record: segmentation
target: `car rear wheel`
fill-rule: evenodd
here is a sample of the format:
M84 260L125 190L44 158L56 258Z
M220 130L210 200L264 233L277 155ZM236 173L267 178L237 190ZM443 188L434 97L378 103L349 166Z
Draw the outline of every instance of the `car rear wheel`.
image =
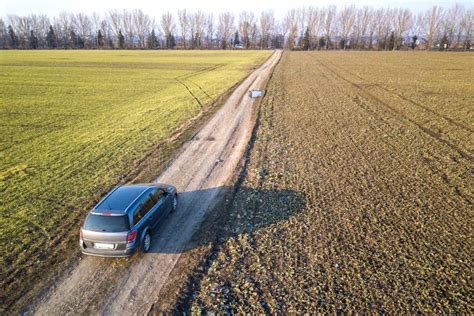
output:
M149 231L147 231L142 243L142 251L145 253L149 251L151 247L151 235Z
M173 201L171 213L175 212L177 210L178 200L177 195L176 193L173 197Z

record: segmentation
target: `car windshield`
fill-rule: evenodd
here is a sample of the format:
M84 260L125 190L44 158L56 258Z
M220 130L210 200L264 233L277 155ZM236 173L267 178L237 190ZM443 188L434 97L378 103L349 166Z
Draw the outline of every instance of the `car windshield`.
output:
M129 231L130 227L128 217L124 215L118 216L106 216L91 214L89 214L84 224L84 229L87 230L99 232L120 232Z

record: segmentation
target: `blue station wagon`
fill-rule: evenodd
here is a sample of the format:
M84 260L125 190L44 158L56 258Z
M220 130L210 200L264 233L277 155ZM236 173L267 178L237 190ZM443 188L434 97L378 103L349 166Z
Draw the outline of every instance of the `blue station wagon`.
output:
M125 185L117 187L102 199L90 212L86 218L80 230L80 245L82 253L89 255L112 257L125 257L133 255L138 251L147 252L151 249L152 235L156 233L157 225L170 213L176 211L178 202L177 193L175 186L160 184L139 184L137 185Z

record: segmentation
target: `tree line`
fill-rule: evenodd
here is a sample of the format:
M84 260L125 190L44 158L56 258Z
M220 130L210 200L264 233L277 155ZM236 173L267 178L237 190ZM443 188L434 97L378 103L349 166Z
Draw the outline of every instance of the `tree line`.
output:
M319 49L366 49L385 50L410 49L471 49L473 37L474 8L455 4L449 8L434 6L427 11L416 14L405 8L373 8L368 6L358 7L354 5L346 6L339 9L335 6L319 8L312 6L289 10L282 19L276 19L273 12L269 10L257 15L249 11L244 11L237 14L226 12L218 15L208 14L201 11L191 12L185 9L179 10L175 13L167 12L156 18L139 9L131 10L111 10L103 14L94 13L90 14L64 12L53 18L43 15L32 14L28 16L8 15L4 18L0 18L0 49L201 49L266 49L281 48L306 50Z

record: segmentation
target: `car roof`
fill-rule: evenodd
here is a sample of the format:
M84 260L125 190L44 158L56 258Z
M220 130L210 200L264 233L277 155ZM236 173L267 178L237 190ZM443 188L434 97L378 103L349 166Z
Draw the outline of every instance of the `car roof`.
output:
M149 184L142 184L138 185L125 185L117 187L98 203L94 208L93 213L101 213L105 212L113 214L125 214L127 210L133 203L136 199L140 197L143 193L149 189L158 187L157 185Z

